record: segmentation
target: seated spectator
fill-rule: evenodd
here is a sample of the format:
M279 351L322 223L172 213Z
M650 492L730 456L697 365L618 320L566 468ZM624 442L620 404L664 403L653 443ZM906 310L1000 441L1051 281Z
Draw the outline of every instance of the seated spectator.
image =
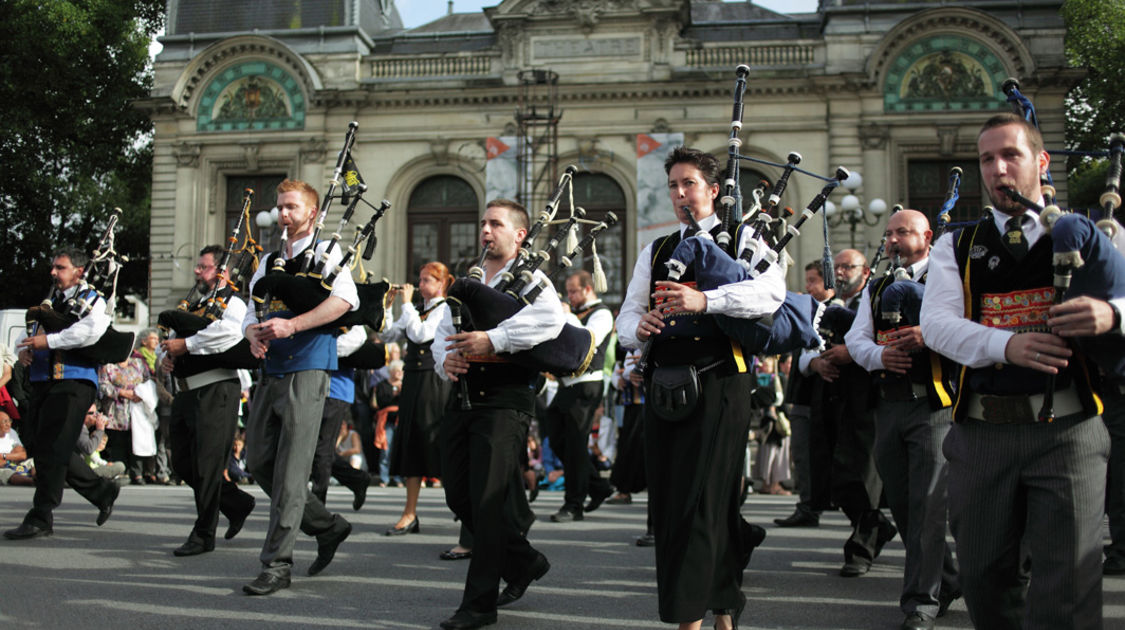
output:
M252 475L248 472L245 457L245 439L244 434L240 431L235 436L233 441L232 450L227 469L224 472L224 478L235 483L242 484L253 483Z
M77 450L84 455L86 462L100 478L112 479L125 474L125 464L121 462L111 462L104 459L101 454L108 442L108 438L104 431L109 419L97 411L96 406L92 405L84 419L84 430L80 432L77 444Z
M366 467L364 459L360 437L354 428L351 422L342 422L336 445L336 453L337 457L345 459L350 466L355 469L362 470Z
M19 485L33 485L34 481L32 476L33 466L32 460L28 459L27 452L16 432L12 427L12 419L6 412L0 411L0 484Z

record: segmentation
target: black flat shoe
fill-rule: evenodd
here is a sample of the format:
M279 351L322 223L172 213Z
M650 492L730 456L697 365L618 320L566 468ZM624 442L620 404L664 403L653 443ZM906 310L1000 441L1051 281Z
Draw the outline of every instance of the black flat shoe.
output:
M369 474L364 482L352 489L354 495L352 507L353 507L353 511L358 511L365 504L367 490L371 483L371 478Z
M497 606L503 606L511 603L521 598L525 593L528 587L532 581L536 581L543 577L550 569L550 565L546 557L541 553L537 553L537 556L529 567L527 572L521 580L508 583L500 594L497 599Z
M497 615L495 611L487 613L481 613L465 610L459 610L451 617L443 621L438 625L444 630L471 630L496 623Z
M581 508L569 508L564 506L556 513L550 516L550 521L558 523L584 520L584 514Z
M405 535L409 533L420 533L420 525L418 517L415 516L414 520L410 523L403 527L392 527L384 532L384 536L398 536Z
M317 557L307 570L308 576L315 576L324 570L332 561L339 545L349 536L352 530L352 525L347 521L337 514L335 523L329 531L317 535L318 543Z
M261 596L269 595L281 589L289 587L291 582L290 574L276 575L266 572L262 572L254 581L243 586L243 592L248 595Z
M95 521L97 526L102 526L110 517L113 510L114 504L120 493L120 487L113 483L111 493L111 497L106 506L101 508Z
M214 551L214 541L206 543L194 537L190 537L185 543L173 551L173 555L179 557L185 557L198 555L209 552Z
M592 512L602 505L603 502L613 494L612 488L607 485L603 488L595 492L591 492L589 501L584 507L584 512Z
M53 533L53 529L49 527L41 527L25 522L17 528L4 532L4 537L11 540L25 540L40 537L44 537L49 536Z
M442 551L439 555L440 560L452 561L455 560L468 559L472 557L472 550L464 551L455 551L452 549Z
M229 519L229 525L227 530L224 535L224 539L230 540L236 536L242 529L248 517L253 510L256 504L255 500L251 495L248 508L244 512Z

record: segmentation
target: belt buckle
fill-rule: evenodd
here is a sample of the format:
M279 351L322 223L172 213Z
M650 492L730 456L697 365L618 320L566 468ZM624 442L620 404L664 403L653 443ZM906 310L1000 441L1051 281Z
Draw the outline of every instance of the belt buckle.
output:
M983 418L987 422L999 424L1009 424L1032 423L1038 421L1038 416L1032 408L1030 398L1025 396L998 396L982 395L980 399Z

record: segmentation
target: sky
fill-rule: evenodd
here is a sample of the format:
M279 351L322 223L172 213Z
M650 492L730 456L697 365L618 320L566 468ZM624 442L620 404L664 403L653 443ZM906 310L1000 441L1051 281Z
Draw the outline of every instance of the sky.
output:
M396 5L406 28L412 28L432 21L446 14L448 9L448 0L397 0ZM815 12L818 0L753 0L756 5L782 13L794 13ZM458 13L478 12L484 7L497 6L501 0L454 0L453 12Z

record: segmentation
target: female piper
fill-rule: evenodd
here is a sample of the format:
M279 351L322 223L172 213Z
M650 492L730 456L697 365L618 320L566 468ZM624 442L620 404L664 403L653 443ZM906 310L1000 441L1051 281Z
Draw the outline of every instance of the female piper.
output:
M405 372L401 394L398 425L390 456L390 475L406 478L407 500L402 515L396 524L385 532L388 537L420 532L416 508L423 477L440 477L440 457L438 439L438 426L452 387L437 375L430 347L437 327L444 314L446 292L453 280L448 268L440 262L429 262L421 267L418 288L423 300L423 309L420 314L412 303L414 287L408 283L400 289L391 289L403 297L401 315L383 339L388 342L405 337Z

